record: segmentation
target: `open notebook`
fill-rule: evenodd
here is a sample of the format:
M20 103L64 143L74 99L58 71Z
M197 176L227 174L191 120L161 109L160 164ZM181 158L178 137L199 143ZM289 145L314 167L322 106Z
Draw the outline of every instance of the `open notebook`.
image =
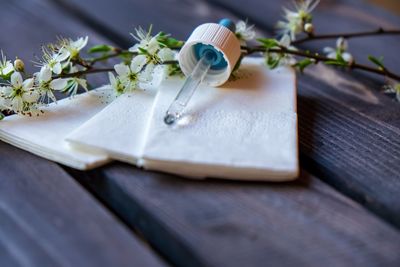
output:
M181 119L177 125L171 126L164 125L163 118L165 112L183 83L182 79L168 79L156 90L137 91L119 98L67 136L67 140L75 149L93 153L106 154L111 158L135 164L144 168L199 178L209 177L250 180L286 181L298 176L297 124L295 74L290 68L281 68L271 71L266 69L262 59L245 59L237 78L218 88L203 86L196 91L186 111L186 116Z

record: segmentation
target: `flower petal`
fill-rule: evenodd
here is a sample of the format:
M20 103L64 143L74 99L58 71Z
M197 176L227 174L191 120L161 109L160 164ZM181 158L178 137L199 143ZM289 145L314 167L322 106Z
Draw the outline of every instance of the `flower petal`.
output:
M342 37L341 37L337 39L336 43L336 47L342 50L343 51L347 50L348 48L348 44L347 40Z
M324 53L329 54L330 53L334 53L332 52L336 53L336 50L334 48L330 47L324 47L323 50Z
M39 76L39 80L43 82L48 82L51 78L52 74L50 68L47 66L43 66L40 71Z
M22 97L23 101L30 103L35 103L39 99L40 95L37 91L32 90L24 93L23 93Z
M70 52L66 49L61 49L59 53L54 56L54 59L59 62L66 60L70 55Z
M17 96L13 98L10 102L11 109L15 112L18 113L22 112L23 110L24 103L21 97L19 96Z
M0 98L0 108L1 110L5 110L10 108L10 99Z
M52 88L54 90L63 90L67 85L67 79L57 78L59 79L52 80L50 84L50 88Z
M86 91L88 91L87 85L87 81L84 79L77 78L77 81L80 86Z
M146 63L147 63L147 57L144 55L137 55L139 56L134 57L131 62L130 68L132 72L137 73L141 71Z
M148 64L145 69L144 71L140 72L139 77L141 82L149 82L151 81L153 77L153 73L155 66L154 64Z
M287 48L287 46L288 48L291 42L291 37L287 34L286 34L280 39L279 43L283 46Z
M148 41L147 49L146 49L148 53L152 55L156 53L160 48L160 46L156 36L154 38L153 36L149 42Z
M344 52L346 53L342 53L342 55L343 59L347 62L349 62L353 61L353 57L350 53Z
M111 72L109 72L108 75L110 83L112 87L116 87L117 82L115 77L113 73Z
M138 47L139 49L140 44L136 43L138 44L136 44L128 49L130 50L128 51L133 52L138 52Z
M151 86L154 87L159 86L163 80L164 80L168 73L169 67L171 66L161 65L156 65L154 69L152 75Z
M115 70L118 75L123 76L128 74L129 72L129 66L128 66L123 63L119 63L121 64L116 64L114 67Z
M21 87L23 82L23 80L22 75L18 72L14 72L11 76L11 83L13 86L14 87Z
M28 78L30 79L26 79L25 82L24 80L22 85L25 90L31 89L33 87L34 79L32 78Z
M8 60L5 64L4 69L2 71L3 75L6 75L12 72L13 70L14 72L14 67L12 63L9 61Z
M0 97L9 97L11 94L13 90L14 89L10 86L0 86Z
M88 41L88 36L84 37L81 37L79 38L75 41L71 43L72 46L78 50L81 50L82 49L87 45Z
M61 74L62 70L62 66L60 62L57 62L53 67L53 72L56 74Z
M167 48L162 48L158 53L158 55L161 60L162 61L166 61L173 60L175 56L174 52L171 49Z

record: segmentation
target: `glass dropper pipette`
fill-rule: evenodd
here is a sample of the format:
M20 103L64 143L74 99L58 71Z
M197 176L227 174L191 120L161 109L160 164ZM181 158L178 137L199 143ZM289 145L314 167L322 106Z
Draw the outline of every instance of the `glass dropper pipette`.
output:
M164 118L164 122L169 125L174 123L182 116L183 112L187 105L190 99L206 75L213 63L216 57L215 52L208 50L204 54L198 62L192 72L187 78L184 84L178 93L176 97L168 109Z

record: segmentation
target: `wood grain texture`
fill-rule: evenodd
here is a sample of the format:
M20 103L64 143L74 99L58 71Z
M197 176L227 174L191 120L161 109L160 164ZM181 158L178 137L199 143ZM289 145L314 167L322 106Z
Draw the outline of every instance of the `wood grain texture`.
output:
M358 204L334 191L329 186L304 173L302 179L293 183L272 184L266 183L246 183L212 180L194 181L158 173L146 172L121 164L113 164L100 172L74 173L87 186L93 190L128 223L142 232L152 245L178 266L320 266L321 262L326 266L396 266L400 264L400 235L397 230L369 213Z
M400 263L397 253L399 249L399 231L372 215L354 202L342 196L320 181L305 174L300 182L276 185L265 183L239 183L208 180L199 182L182 179L159 173L147 172L122 164L116 163L102 169L86 173L70 171L80 181L90 188L122 218L130 225L139 231L166 257L179 266L261 266L265 265L278 266L320 266L322 260L326 266L380 265L395 266ZM188 1L184 3L184 11L180 10L178 1L167 2L175 9L165 9L164 3L149 0L146 5L138 1L123 1L121 6L113 6L113 14L122 14L117 16L107 15L112 3L95 1L101 7L94 12L87 8L94 3L89 1L82 2L73 0L68 2L62 1L62 7L71 10L81 9L85 16L97 21L89 25L106 25L120 34L129 30L132 24L143 25L143 21L149 20L160 28L166 29L179 36L183 36L200 22L217 20L223 16L235 15L201 1ZM190 15L185 14L186 22L176 24L182 13L194 10ZM159 12L162 16L148 17L144 15L148 9L155 13ZM115 42L129 46L129 39ZM131 10L129 17L121 10ZM198 7L202 8L204 14L199 11Z
M0 142L0 267L35 266L39 267L74 266L166 266L158 256L109 212L58 165ZM78 35L83 32L90 34L90 30L72 21L57 10L40 1L1 1L0 20L3 36L0 40L0 47L8 55L18 55L25 59L32 58L33 51L38 51L41 43L54 40L57 34ZM94 35L91 35L95 42L105 42ZM27 67L31 70L32 68L26 59ZM23 19L24 23L15 23Z
M156 256L100 204L56 164L47 161L0 142L0 166L1 172L0 185L0 262L2 267L31 266L46 267L65 266L165 266L160 259Z

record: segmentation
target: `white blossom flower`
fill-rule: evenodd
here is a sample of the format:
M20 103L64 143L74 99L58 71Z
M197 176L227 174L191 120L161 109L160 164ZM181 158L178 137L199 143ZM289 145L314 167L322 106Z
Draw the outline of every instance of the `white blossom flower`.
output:
M143 76L142 78L143 73L143 69L147 63L147 59L145 55L138 55L132 59L130 66L122 63L115 65L114 68L118 76L115 80L109 75L111 84L118 94L132 91L138 88L139 82L144 81Z
M81 50L87 45L88 41L88 36L84 37L81 37L74 41L75 40L69 39L61 39L60 44L61 42L61 46L60 50L64 52L62 53L67 53L71 59L74 59L78 57Z
M50 99L55 102L56 102L56 98L53 92L54 91L62 91L66 88L68 80L63 78L52 79L52 74L51 70L47 66L43 66L40 71L40 72L35 74L36 80L36 86L41 94L41 101L39 102L45 103L45 99L47 98L47 102L48 104Z
M119 95L123 94L125 90L125 86L124 85L121 81L120 77L115 77L113 73L110 72L108 73L111 87L113 88L117 95Z
M256 34L253 28L254 28L254 25L247 25L247 21L246 21L241 20L236 23L236 31L235 33L238 38L243 41L249 41L255 38Z
M297 34L301 33L304 29L304 24L312 22L312 17L311 13L319 3L319 0L298 0L294 2L294 10L290 10L284 7L284 21L279 21L277 24L278 33L282 35L287 34L289 35L292 41L295 40Z
M141 51L139 50L146 50L148 54L155 54L161 48L159 43L157 39L157 35L153 37L151 34L152 26L147 32L140 27L135 29L136 34L131 34L133 37L138 43L137 43L128 50L131 52L135 52L140 53Z
M9 74L14 71L14 67L10 60L7 60L4 54L3 55L3 51L1 51L0 69L0 76L5 76Z
M136 59L145 62L141 70L141 82L144 83L146 82L150 85L158 84L165 76L165 74L169 68L168 66L161 66L163 62L173 60L175 56L174 52L170 48L161 46L157 38L158 38L159 34L155 36L151 36L151 27L147 33L140 27L136 29L136 34L131 35L139 42L128 50L132 52L138 53L140 57Z
M44 48L42 49L43 53L43 61L39 66L50 70L56 74L61 74L63 67L62 63L68 59L70 55L70 54L67 50L63 49L59 49L57 52L52 49L50 51Z
M384 92L385 93L395 94L397 101L399 101L400 103L400 83L392 83L383 86Z
M81 87L86 91L88 91L86 79L78 78L79 77L75 77L67 79L67 84L63 91L64 92L71 96L72 96L76 95L79 88L80 87Z
M353 61L353 57L348 51L347 53L348 48L348 44L347 40L342 37L341 37L337 39L336 44L336 48L329 47L325 47L323 50L327 57L333 59L337 60L338 55L342 57L346 62L351 62Z
M33 78L27 79L24 81L21 74L18 72L14 72L11 76L10 82L8 84L0 86L0 107L3 109L7 109L19 113L23 114L28 113L34 109L38 99L40 95L34 87L34 82Z
M174 52L168 48L161 48L157 53L157 54L152 57L147 56L146 61L147 59L147 64L144 69L142 75L143 82L146 82L152 85L158 85L162 80L165 76L169 70L170 65L162 65L163 62L171 61L174 60L175 56Z
M76 95L79 88L80 87L81 87L86 91L88 91L87 84L87 80L83 78L76 77L72 77L67 79L67 84L63 91L63 92L69 94L67 95L72 96ZM72 74L73 73L79 72L80 70L77 66L71 63L69 63L69 69L68 73Z

